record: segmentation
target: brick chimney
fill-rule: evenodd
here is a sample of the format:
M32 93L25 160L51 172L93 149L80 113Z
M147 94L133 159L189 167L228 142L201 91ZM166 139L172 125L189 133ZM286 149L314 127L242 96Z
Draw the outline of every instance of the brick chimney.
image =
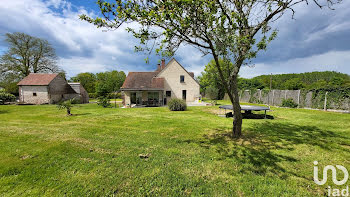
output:
M161 61L161 69L162 71L165 67L165 61L164 57Z
M157 66L157 70L155 71L161 71L161 65L159 63Z

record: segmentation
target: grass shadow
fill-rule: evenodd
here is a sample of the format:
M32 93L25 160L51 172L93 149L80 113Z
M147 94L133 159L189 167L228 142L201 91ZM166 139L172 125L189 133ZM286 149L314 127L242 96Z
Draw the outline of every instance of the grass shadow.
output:
M308 178L298 174L294 171L284 167L280 162L297 162L299 161L298 157L291 156L288 152L295 150L295 145L302 144L319 147L326 150L331 151L335 149L339 149L349 151L344 148L343 144L349 144L349 138L337 134L331 131L319 129L318 127L312 126L303 126L287 123L266 122L262 123L258 123L244 130L244 135L239 139L234 139L230 137L231 133L226 130L228 129L216 129L210 134L204 135L204 140L187 140L186 143L197 143L202 147L208 149L213 149L217 152L219 156L217 159L222 160L228 159L240 164L240 171L245 172L243 173L252 172L261 175L271 173L275 174L281 178L286 178L289 176L296 176L307 180Z
M92 114L90 113L82 113L78 114L75 113L71 115L74 116L82 116Z
M252 114L246 113L242 113L243 119L274 119L274 116L270 115L266 115L266 116L263 114L256 114L250 113Z
M0 114L4 114L10 112L7 110L0 110Z

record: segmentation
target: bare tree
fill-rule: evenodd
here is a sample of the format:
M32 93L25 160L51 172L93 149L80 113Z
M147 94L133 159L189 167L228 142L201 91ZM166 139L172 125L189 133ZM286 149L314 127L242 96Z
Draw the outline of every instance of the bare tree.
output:
M57 66L57 57L54 50L48 42L47 40L41 39L22 33L15 32L17 33L7 33L5 41L8 43L9 47L7 52L0 57L0 61L1 65L0 69L3 75L5 75L9 73L18 75L20 79L32 73L60 73L64 71Z
M213 56L218 74L233 106L234 115L233 124L233 136L238 138L241 134L242 126L242 117L238 94L237 81L239 72L242 65L249 64L251 59L255 58L258 52L266 49L268 43L272 41L277 35L277 30L271 30L270 24L278 19L288 11L294 13L295 6L301 3L309 4L314 3L322 9L323 5L330 7L342 0L142 0L128 1L116 0L114 4L103 0L97 0L99 6L103 17L92 18L86 15L80 15L81 19L85 20L99 27L114 29L121 27L121 24L135 22L140 24L141 28L127 28L135 37L140 39L142 47L136 47L136 51L151 50L157 45L156 53L165 56L173 56L181 44L185 44L192 45L205 55L209 54ZM220 63L219 58L223 59L225 63ZM231 61L234 67L230 66Z

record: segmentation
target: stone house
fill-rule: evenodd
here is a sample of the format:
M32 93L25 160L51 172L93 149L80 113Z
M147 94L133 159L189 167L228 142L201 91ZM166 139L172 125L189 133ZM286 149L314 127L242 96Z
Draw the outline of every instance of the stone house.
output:
M121 88L121 89L124 94L123 102L125 106L133 106L137 105L148 106L159 106L166 105L169 100L173 98L177 98L185 100L187 102L194 102L199 100L200 96L200 87L198 82L194 78L194 72L189 72L174 58L165 65L165 60L163 59L155 71L149 72L129 72Z
M68 84L66 80L58 74L35 73L31 73L17 84L19 87L19 101L24 103L37 104L52 104L57 103L63 100L66 100L74 98L79 100L82 103L88 103L89 99L88 95L86 91L80 84L76 83Z

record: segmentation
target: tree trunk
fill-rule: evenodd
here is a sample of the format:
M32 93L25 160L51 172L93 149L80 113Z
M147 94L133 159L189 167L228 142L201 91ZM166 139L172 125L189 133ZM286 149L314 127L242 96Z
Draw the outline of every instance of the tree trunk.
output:
M216 66L218 70L219 74L220 77L224 87L229 97L233 107L233 118L234 116L233 122L233 126L232 130L233 136L237 138L241 136L242 124L242 118L241 109L239 101L238 86L237 87L238 79L238 72L241 65L243 61L238 62L236 65L238 68L233 77L232 81L226 80L223 74L223 72L220 66L219 59L214 50L212 50L213 52L214 59L216 63ZM231 89L230 87L231 84Z
M237 85L237 77L235 77L233 82L232 89L233 103L231 99L231 101L233 108L233 126L232 130L233 136L237 138L241 136L242 126L242 116L241 109L239 101L239 97Z
M71 110L67 108L67 116L71 116L72 114L71 115Z

